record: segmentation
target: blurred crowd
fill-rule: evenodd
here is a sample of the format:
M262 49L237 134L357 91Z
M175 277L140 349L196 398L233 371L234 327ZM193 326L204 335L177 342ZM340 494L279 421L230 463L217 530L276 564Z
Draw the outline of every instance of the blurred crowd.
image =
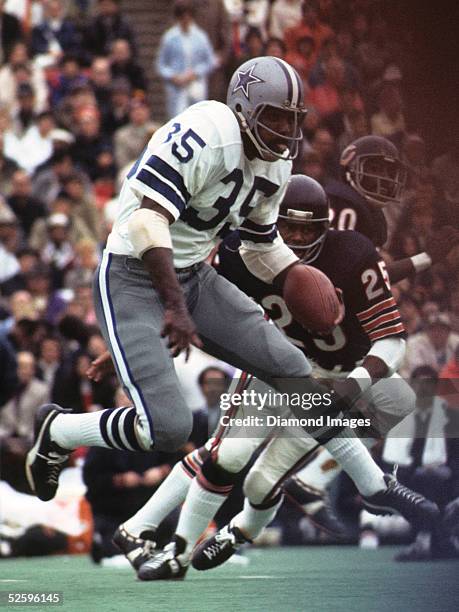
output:
M410 173L402 201L385 209L390 235L382 253L386 259L407 257L421 252L431 231L446 223L459 227L459 146L453 130L433 159L408 103L407 81L416 59L411 52L412 30L396 28L388 18L388 4L380 0L225 0L178 0L170 10L170 27L165 26L154 64L145 69L140 62L136 33L118 0L0 0L0 427L1 479L19 493L29 493L23 474L23 461L32 439L33 416L38 406L50 400L78 412L126 404L114 376L95 383L84 376L90 362L107 349L96 322L91 295L92 277L114 218L117 192L124 175L160 124L192 103L209 97L224 100L229 75L246 59L264 54L284 58L296 68L304 82L308 110L302 147L293 169L325 183L330 178L339 179L338 155L352 140L369 133L385 136L396 144ZM459 253L456 249L446 261L393 287L408 333L407 352L401 373L408 378L422 367L429 367L430 378L459 379ZM84 471L90 502L98 508L100 533L125 519L151 490L158 486L178 457L155 453L147 458L106 462L106 451L92 449ZM199 446L207 437L207 415L215 420L215 397L206 389L205 368L214 367L213 378L227 377L231 369L197 353L189 364L177 363L197 421L190 445ZM135 490L136 499L120 507L120 516L107 517L108 486L111 492ZM149 84L154 73L164 81L165 115L152 108ZM416 460L449 466L448 445ZM440 411L459 409L458 396L447 392L437 405ZM402 459L393 449L387 455L393 463ZM55 550L63 547L58 537Z

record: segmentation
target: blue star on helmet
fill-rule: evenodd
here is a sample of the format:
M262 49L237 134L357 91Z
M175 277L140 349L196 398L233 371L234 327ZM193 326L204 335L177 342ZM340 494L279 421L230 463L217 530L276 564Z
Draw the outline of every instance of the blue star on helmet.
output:
M238 80L236 85L233 90L233 94L241 89L248 101L249 99L249 86L255 83L266 82L252 73L257 64L253 64L252 66L245 71L240 70L237 72L237 76Z

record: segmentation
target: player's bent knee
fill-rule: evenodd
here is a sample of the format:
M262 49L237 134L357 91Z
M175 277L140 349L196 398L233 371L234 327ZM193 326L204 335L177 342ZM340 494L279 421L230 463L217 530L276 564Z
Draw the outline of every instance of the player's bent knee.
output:
M221 468L229 472L236 473L241 471L248 463L257 445L250 439L232 438L224 438L220 444L216 459L216 464Z
M245 497L249 500L252 505L262 505L268 496L272 494L277 482L264 472L254 469L249 472L244 481L243 489Z

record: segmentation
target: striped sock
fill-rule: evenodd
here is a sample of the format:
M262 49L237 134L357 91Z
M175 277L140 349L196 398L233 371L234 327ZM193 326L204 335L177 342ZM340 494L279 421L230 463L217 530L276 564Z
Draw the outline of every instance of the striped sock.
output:
M108 409L92 413L76 414L60 414L53 421L50 428L51 439L64 449L72 450L80 446L95 446L107 448L136 451L144 450L138 442L135 431L136 411L134 407L122 407L120 408Z

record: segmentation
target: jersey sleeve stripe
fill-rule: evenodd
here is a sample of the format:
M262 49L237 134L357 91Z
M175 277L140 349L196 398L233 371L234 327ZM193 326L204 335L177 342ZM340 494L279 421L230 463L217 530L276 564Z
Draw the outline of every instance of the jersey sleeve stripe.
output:
M190 200L191 196L186 187L182 176L170 165L156 155L153 155L147 160L146 165L153 169L156 173L173 184L181 193L183 198L186 203Z
M399 322L401 323L370 332L369 337L372 342L373 342L382 338L394 335L399 335L404 333L405 329L403 323Z
M271 243L275 241L278 234L277 229L272 230L270 233L261 233L249 231L241 228L239 231L240 237L242 241L249 241L255 243Z
M157 192L159 194L177 209L179 214L186 208L186 204L183 200L173 188L158 177L147 170L144 167L135 178L140 182L150 188L153 192ZM154 196L148 196L154 199Z
M248 231L251 231L259 233L268 233L272 231L272 230L276 228L275 224L262 225L252 221L249 219L245 219L241 225L241 227Z
M373 320L369 322L362 325L363 329L368 332L383 324L393 320L400 319L400 315L399 310L395 309L388 313L379 316Z
M357 313L357 317L361 322L369 319L380 312L391 307L396 306L395 298L391 297L386 299L363 311Z

